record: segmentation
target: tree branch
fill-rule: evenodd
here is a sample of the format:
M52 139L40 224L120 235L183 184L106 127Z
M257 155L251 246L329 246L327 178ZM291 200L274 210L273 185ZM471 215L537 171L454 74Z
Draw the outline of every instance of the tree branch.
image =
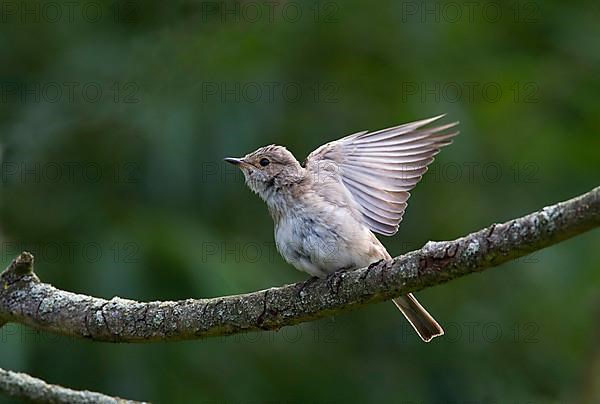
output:
M87 391L78 391L47 383L42 380L35 378L23 373L18 373L4 370L0 368L0 391L14 397L26 398L35 402L81 404L97 403L102 404L132 404L140 402L126 400L116 397L107 396L99 393Z
M22 253L0 276L0 322L17 322L50 332L100 341L121 342L143 342L194 339L261 330L272 330L332 315L413 292L504 263L600 226L600 186L579 197L547 207L529 215L500 224L494 224L484 229L453 241L427 243L422 249L359 270L335 273L323 280L312 279L308 281L241 295L205 299L143 303L116 297L109 300L63 291L41 282L33 272L33 257L28 253Z

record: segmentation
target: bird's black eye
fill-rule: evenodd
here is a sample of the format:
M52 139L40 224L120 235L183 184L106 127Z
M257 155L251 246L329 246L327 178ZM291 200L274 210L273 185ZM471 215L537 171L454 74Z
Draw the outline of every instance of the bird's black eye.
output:
M262 158L259 162L260 165L264 167L270 164L270 163L269 159L265 158Z

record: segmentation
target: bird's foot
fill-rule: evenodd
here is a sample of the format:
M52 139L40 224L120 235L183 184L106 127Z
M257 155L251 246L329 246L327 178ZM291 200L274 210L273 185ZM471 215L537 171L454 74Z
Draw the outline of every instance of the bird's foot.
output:
M378 261L373 263L368 266L368 270L369 269L375 268L374 267L379 265L380 263L384 261L384 259L382 259Z
M305 288L315 282L320 278L313 276L304 281L300 283L299 284L298 292L301 297Z
M347 266L349 267L343 267L336 270L336 271L329 274L328 273L328 277L333 276L333 275L342 273L350 271L354 269L352 266Z

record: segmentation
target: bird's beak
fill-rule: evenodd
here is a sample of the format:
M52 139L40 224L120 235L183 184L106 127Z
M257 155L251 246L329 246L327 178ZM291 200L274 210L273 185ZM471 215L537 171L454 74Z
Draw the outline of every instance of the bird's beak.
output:
M242 164L244 162L243 159L239 158L226 157L228 158L224 158L224 162L225 161L231 164L238 166Z
M240 168L245 168L249 166L251 166L243 158L231 157L226 157L222 160L224 160L230 164L234 164L232 165L237 166Z

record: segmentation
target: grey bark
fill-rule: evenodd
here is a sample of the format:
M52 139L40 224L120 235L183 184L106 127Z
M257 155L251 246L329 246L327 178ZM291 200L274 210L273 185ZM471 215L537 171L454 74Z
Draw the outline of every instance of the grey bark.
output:
M77 391L55 385L49 384L41 380L22 373L7 371L0 368L0 392L4 392L10 396L24 398L37 402L46 403L85 404L93 403L104 404L131 404L140 402L132 401L88 391Z
M176 301L139 302L115 297L109 300L63 291L40 281L33 272L33 257L28 253L23 253L1 274L0 295L0 321L22 323L40 330L99 341L120 342L146 342L196 339L262 330L272 330L336 314L443 283L458 277L490 268L577 235L600 225L600 186L574 199L546 207L529 215L500 224L494 224L482 230L452 241L427 243L422 249L355 271L334 273L324 280L311 279L303 282L246 294L206 299L191 299Z
M12 262L0 276L0 327L8 322L18 322L41 330L99 341L122 342L142 342L191 339L261 330L271 330L332 315L368 304L393 298L504 263L600 226L600 186L589 192L573 199L547 207L529 215L501 224L494 224L484 229L453 241L427 243L422 249L356 271L335 273L324 280L311 279L304 282L242 295L205 299L143 303L116 297L108 300L62 291L40 281L33 271L34 258L25 251ZM134 403L123 399L86 391L76 391L50 384L27 375L0 369L0 391L40 402L61 403Z

